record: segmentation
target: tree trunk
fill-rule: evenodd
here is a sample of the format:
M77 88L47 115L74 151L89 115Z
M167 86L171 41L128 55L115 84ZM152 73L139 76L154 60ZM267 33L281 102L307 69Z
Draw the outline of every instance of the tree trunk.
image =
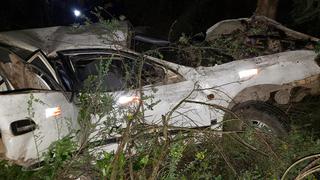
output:
M276 18L278 2L280 0L258 0L257 3L257 7L255 13L256 15L265 16L269 18L274 19Z

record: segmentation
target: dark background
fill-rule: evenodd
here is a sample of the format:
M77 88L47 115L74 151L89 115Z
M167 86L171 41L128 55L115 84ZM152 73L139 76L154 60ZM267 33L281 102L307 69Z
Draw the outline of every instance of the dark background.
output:
M253 15L256 7L256 0L115 0L111 1L103 0L6 0L2 0L0 8L0 31L52 26L63 25L69 25L79 20L74 17L72 10L76 8L80 9L87 17L92 17L90 12L97 6L101 6L111 14L116 17L123 15L135 26L147 26L147 33L151 34L156 37L167 38L170 28L173 36L178 37L183 32L188 35L192 35L200 32L204 32L209 27L220 20L232 18L249 17ZM278 10L277 20L290 27L315 36L319 36L319 27L314 23L320 23L317 21L298 24L294 23L294 16L292 15L293 5L295 0L280 0ZM104 18L110 18L110 15L103 13Z

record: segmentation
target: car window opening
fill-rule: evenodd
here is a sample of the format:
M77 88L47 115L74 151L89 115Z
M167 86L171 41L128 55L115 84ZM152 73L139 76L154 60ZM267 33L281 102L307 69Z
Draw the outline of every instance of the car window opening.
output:
M112 55L105 57L89 56L85 56L74 58L73 65L76 70L76 74L78 81L78 88L82 89L86 87L96 87L100 80L100 89L103 91L117 91L127 89L131 89L138 88L139 84L139 76L141 73L141 86L152 85L158 85L165 84L166 78L166 73L164 68L160 66L146 62L141 66L141 62L136 59L132 59L125 57ZM106 63L108 67L104 67L108 70L102 77L100 72L104 70L100 67L105 65ZM113 61L108 65L108 60ZM101 60L106 60L106 62L101 62ZM93 79L94 76L97 79Z

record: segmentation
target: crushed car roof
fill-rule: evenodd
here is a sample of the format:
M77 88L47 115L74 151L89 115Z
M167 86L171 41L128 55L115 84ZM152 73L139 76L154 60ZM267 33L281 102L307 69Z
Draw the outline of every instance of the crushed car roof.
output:
M106 24L94 24L79 26L78 27L72 26L62 26L42 28L21 30L4 32L0 32L0 44L7 47L19 55L24 56L29 52L31 53L37 50L41 49L45 55L50 56L56 56L56 52L60 50L74 49L91 48L125 47L128 47L128 31L129 33L127 22L119 22L114 27L110 27Z

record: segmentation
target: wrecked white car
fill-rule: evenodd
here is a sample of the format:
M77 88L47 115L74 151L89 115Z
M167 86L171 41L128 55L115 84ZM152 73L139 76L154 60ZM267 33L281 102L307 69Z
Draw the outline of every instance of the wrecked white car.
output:
M21 165L29 166L41 160L42 153L46 151L51 143L80 128L77 119L78 115L77 96L73 93L84 87L84 82L92 75L98 75L98 65L103 61L111 60L109 70L102 80L102 90L113 95L119 105L142 99L137 92L141 90L145 96L152 96L150 100L141 101L145 104L151 104L157 101L153 107L145 110L144 115L144 121L149 124L161 124L161 118L166 115L169 111L174 110L169 122L170 126L191 128L206 127L222 130L221 123L227 116L224 110L229 109L237 114L244 115L250 122L258 127L266 127L275 134L282 135L288 131L285 120L285 114L271 104L284 104L294 101L300 101L306 94L319 94L320 62L316 58L316 52L306 50L285 52L276 54L235 61L216 66L191 68L147 56L142 56L123 47L127 46L120 43L114 44L109 41L104 42L102 36L96 36L94 31L74 32L67 28L58 27L54 28L37 29L0 33L1 44L0 53L0 104L1 158L9 160ZM137 63L141 65L141 89L135 86L137 80ZM125 37L119 32L114 38L119 42L127 42ZM241 128L242 123L236 122L228 128ZM129 86L128 90L123 90L123 86ZM131 77L128 81L124 81L127 77Z

